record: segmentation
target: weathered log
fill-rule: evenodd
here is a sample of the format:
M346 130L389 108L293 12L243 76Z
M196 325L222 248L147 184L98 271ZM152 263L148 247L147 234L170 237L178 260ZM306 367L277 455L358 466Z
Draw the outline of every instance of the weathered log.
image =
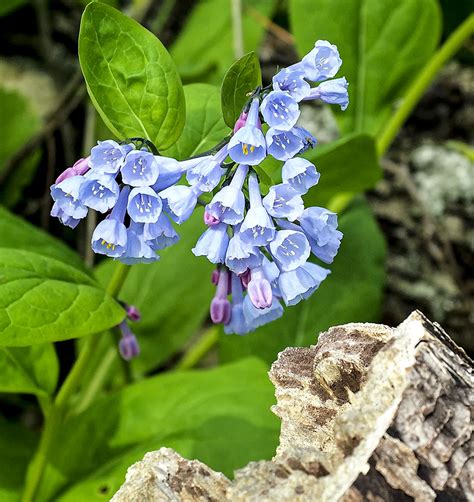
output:
M438 325L431 323L419 312L415 312L397 328L374 324L351 324L335 327L320 335L317 345L306 348L289 348L280 353L270 372L270 377L276 388L277 403L273 410L281 419L280 444L272 461L253 462L236 472L234 482L199 462L186 460L170 449L163 448L148 455L129 469L125 483L113 498L113 502L138 501L333 501L353 502L366 501L384 502L410 500L421 501L474 501L474 442L472 436L472 413L474 401L474 379L472 362Z

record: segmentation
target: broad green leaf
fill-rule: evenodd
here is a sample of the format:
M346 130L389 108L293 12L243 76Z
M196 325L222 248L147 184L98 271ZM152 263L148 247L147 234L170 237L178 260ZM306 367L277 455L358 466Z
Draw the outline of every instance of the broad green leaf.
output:
M164 155L175 157L182 160L206 151L216 145L230 132L223 120L220 105L220 93L217 87L207 84L192 84L184 87L188 113L187 114L186 124L182 134L178 141L169 149L163 152Z
M157 367L175 354L192 335L196 333L203 322L208 317L209 307L212 296L213 286L210 280L213 266L203 257L195 257L191 250L205 229L202 210L197 210L191 218L177 229L181 237L180 241L173 246L160 252L161 258L157 263L145 265L135 265L131 270L120 295L121 299L138 307L142 314L142 321L132 324L132 329L137 335L142 350L140 356L132 362L133 368L138 372L148 371ZM104 262L98 269L98 275L104 284L108 281L113 269L113 262Z
M224 78L221 89L221 103L224 120L229 127L233 128L244 106L249 99L249 94L258 86L262 84L261 71L259 61L255 52L250 52L242 57L231 66L227 72Z
M340 228L344 234L340 251L330 268L332 272L317 291L307 300L286 309L283 317L243 337L222 335L220 345L220 353L222 361L231 361L250 354L260 357L270 364L276 359L278 352L289 346L305 346L316 343L318 333L332 326L348 322L377 321L382 300L384 274L385 241L368 206L359 202L353 205L340 219Z
M344 132L367 132L375 135L391 115L397 100L403 96L405 90L431 56L439 41L441 26L439 7L436 0L289 0L291 28L301 57L311 49L317 39L327 40L338 46L343 63L339 75L344 75L348 79L350 102L348 109L339 114ZM338 13L344 13L344 23Z
M0 347L0 392L19 393L31 393L39 395L48 395L53 393L55 389L59 372L59 364L53 344L39 344L28 347Z
M278 438L279 422L269 409L274 402L274 390L268 378L265 365L253 358L213 369L162 374L132 385L97 402L82 414L70 419L57 430L44 485L39 500L77 501L82 500L92 501L109 499L123 482L127 466L142 458L145 453L166 446L174 448L182 455L189 458L197 458L228 475L251 460L268 459L274 454Z
M24 480L27 466L34 452L36 444L36 435L30 430L19 424L9 422L0 415L0 500L3 502L18 502L24 485Z
M102 290L89 275L60 261L33 252L8 248L0 248L0 346L22 346L79 337L104 330L119 323L124 317L123 308Z
M339 140L327 145L319 146L312 150L308 150L304 156L315 164L321 175L318 185L311 189L305 198L305 206L311 206L315 205L326 206L329 201L340 193L345 192L357 194L375 186L376 182L380 179L382 174L375 147L375 143L372 137L364 134L348 135Z
M93 2L86 7L82 18L79 39L79 59L91 99L108 127L120 138L131 137L142 137L150 139L160 150L171 146L180 136L185 120L185 104L181 81L171 58L162 44L155 36L140 25L117 10L103 3Z
M171 49L171 54L183 79L187 81L204 81L212 83L220 83L222 77L234 60L231 7L231 1L213 0L197 2L187 19L184 27ZM277 3L275 0L243 0L243 30L244 52L255 51L259 47L266 30L258 20L263 16L270 19Z
M19 249L30 251L62 261L77 268L85 271L85 267L81 258L73 251L60 241L21 218L13 214L0 206L0 248L10 248L14 250Z
M3 16L8 14L28 3L29 3L29 0L2 0L0 3L0 16Z

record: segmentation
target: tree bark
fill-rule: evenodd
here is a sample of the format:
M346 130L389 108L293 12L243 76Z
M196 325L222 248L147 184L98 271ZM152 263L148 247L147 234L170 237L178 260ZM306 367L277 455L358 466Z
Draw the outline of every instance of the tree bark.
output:
M472 413L474 402L474 379L472 362L441 328L416 311L397 328L374 324L349 324L332 328L320 335L317 345L306 348L289 348L280 353L270 372L270 377L276 388L277 405L272 410L282 419L280 444L272 461L253 462L236 472L234 482L199 462L184 459L172 450L164 448L148 454L128 470L125 483L113 498L113 502L138 501L312 501L334 502L447 501L474 501L474 442L472 438Z

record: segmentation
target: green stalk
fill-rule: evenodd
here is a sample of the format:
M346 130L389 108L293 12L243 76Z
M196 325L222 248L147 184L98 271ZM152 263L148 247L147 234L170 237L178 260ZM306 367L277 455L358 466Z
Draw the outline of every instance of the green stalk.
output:
M440 69L444 66L446 62L456 54L466 41L474 32L474 14L466 19L450 36L429 61L409 88L404 97L401 105L393 115L380 135L377 142L377 149L380 157L384 155L396 137L404 123L427 89Z
M25 482L25 486L22 498L22 502L33 502L40 487L41 483L47 463L48 457L54 438L55 433L58 427L61 423L67 411L69 400L77 389L80 383L83 374L93 357L98 339L103 333L97 333L89 336L86 340L71 370L60 389L45 418L45 424L37 450L29 466ZM120 263L116 268L107 288L107 293L114 297L118 295L131 267Z
M175 369L180 371L192 368L209 352L218 341L219 337L219 328L216 326L210 326L203 334L189 350L185 353L183 357L177 364Z

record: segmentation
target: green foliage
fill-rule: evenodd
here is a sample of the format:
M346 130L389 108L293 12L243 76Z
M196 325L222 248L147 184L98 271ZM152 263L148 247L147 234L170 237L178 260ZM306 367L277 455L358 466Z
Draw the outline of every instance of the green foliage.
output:
M378 318L383 293L385 245L384 239L368 206L360 201L352 206L340 219L340 228L344 235L339 253L331 267L332 272L317 291L308 299L293 307L287 308L283 317L243 337L222 335L220 343L220 354L223 361L228 362L250 354L260 357L270 364L276 359L278 352L289 346L303 346L316 343L318 334L331 326L348 322L372 321Z
M231 1L213 0L197 2L188 18L182 31L171 49L171 55L176 63L181 76L186 81L205 81L213 83L219 83L226 70L233 62L235 58L233 51L231 5ZM256 12L270 18L277 2L273 0L243 0L243 32L244 50L248 52L258 48L263 38L265 31L262 25L258 23L252 13Z
M29 0L2 0L0 4L0 16L4 16L10 13L28 3L29 3Z
M38 500L89 501L108 499L123 482L127 466L142 458L145 453L166 446L171 447L187 458L197 458L228 475L251 460L270 458L274 453L278 438L279 422L269 409L274 402L273 388L267 377L265 365L255 359L246 359L237 363L203 371L191 371L159 375L132 385L97 402L82 414L68 420L57 430L43 489Z
M168 148L176 141L181 133L185 119L185 102L180 79L173 62L165 48L156 37L140 25L117 10L103 3L93 2L87 6L82 17L79 41L79 58L90 96L96 108L111 131L120 138L131 137L143 137L149 139L160 149Z
M34 252L0 247L0 346L23 346L73 338L104 330L119 323L124 318L124 312L121 306L101 289L89 275L61 261Z
M242 57L231 66L227 72L224 78L221 89L221 98L222 112L224 120L229 127L233 128L236 121L249 98L248 94L252 92L256 87L262 85L261 73L259 61L255 52L250 52Z
M375 135L391 115L396 102L432 54L439 41L441 26L439 7L436 0L290 0L290 17L292 29L301 56L312 48L316 39L326 39L337 45L343 62L340 74L346 76L349 83L350 104L347 110L339 115L344 132L367 132ZM344 23L337 13L344 13Z
M204 258L196 258L191 251L199 237L204 230L203 211L198 209L193 216L179 228L181 239L177 244L160 252L161 260L153 264L135 265L131 270L120 295L123 300L137 306L142 314L142 320L132 326L137 335L142 350L140 356L131 363L133 368L139 372L149 371L162 364L181 348L184 344L199 328L208 315L209 305L213 287L210 280L212 265ZM112 274L114 263L106 260L98 269L98 275L105 285Z
M30 430L18 424L10 423L0 416L0 500L3 502L18 502L20 493L23 487L27 464L30 459L36 443L36 435Z
M164 151L163 155L174 157L178 159L183 159L191 157L209 149L221 141L229 132L229 131L222 118L220 103L220 93L217 87L207 84L192 84L184 87L188 113L187 114L186 124L182 134L178 141L170 148Z
M31 393L39 395L45 395L52 394L55 389L59 372L59 363L57 359L56 353L52 344L41 344L28 347L0 347L0 392L19 393Z

